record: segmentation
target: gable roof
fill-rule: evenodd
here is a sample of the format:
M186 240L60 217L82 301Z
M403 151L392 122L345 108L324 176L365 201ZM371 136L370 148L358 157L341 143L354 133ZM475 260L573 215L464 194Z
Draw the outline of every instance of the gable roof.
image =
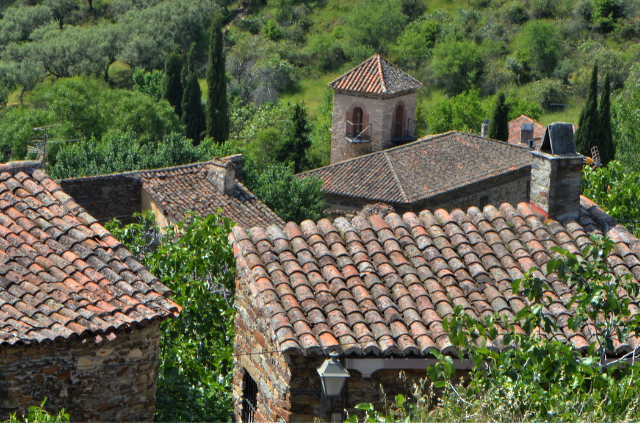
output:
M411 204L450 190L474 183L486 178L511 173L531 164L531 155L527 150L501 142L462 132L450 132L426 137L412 143L362 156L300 174L299 177L316 176L324 181L323 188L327 194L358 198L373 202L381 202L397 204Z
M229 161L233 162L237 155L223 158L217 158L210 161L159 169L138 171L61 180L60 184L71 195L75 197L82 206L88 209L103 222L115 218L126 221L134 212L140 212L142 208L141 189L145 190L163 209L175 221L181 220L187 211L194 211L203 216L214 213L221 209L222 215L241 225L248 227L284 223L278 216L238 181L232 194L228 195L221 191L207 179L208 167L213 164L222 165Z
M421 83L378 54L376 54L359 65L328 84L329 87L337 91L372 94L391 95L412 91L422 87Z
M101 225L60 188L49 176L39 169L39 162L15 162L0 165L0 345L13 344L28 344L83 337L88 335L112 338L118 331L162 320L179 313L180 307L169 299L170 290L162 284L118 241Z
M539 150L546 128L532 119L522 114L521 116L509 122L509 134L508 143L513 145L524 146L521 142L521 124L533 124L534 134L534 139L536 147L536 150Z
M582 197L579 217L558 222L536 213L529 204L488 206L481 210L475 207L463 210L409 213L402 216L392 213L383 220L380 216L339 218L333 224L325 218L316 223L305 221L299 226L290 222L285 227L254 228L249 231L236 226L230 235L237 261L237 269L241 284L256 298L256 313L262 315L267 323L264 335L272 337L282 352L300 354L326 354L332 351L345 354L366 355L426 356L433 348L445 353L455 352L442 326L443 318L449 316L456 305L461 305L472 317L479 318L498 312L512 318L527 304L526 298L511 292L511 282L533 267L544 269L547 262L558 255L550 249L557 245L579 256L585 245L591 243L590 234L607 235L617 244L607 260L614 274L632 274L635 281L640 280L640 241L592 202ZM544 293L553 300L547 311L558 323L561 329L553 338L566 341L583 352L594 339L589 329L573 333L568 327L570 289L553 274L546 275L536 270L535 275L548 281L552 291ZM631 337L623 344L615 343L615 355L640 347L637 338ZM505 347L498 336L495 344L488 343L488 347L500 350ZM635 298L630 305L632 315L640 312Z
M213 163L221 163L225 159L215 159L210 161L175 167L137 172L143 182L143 187L164 209L175 221L181 220L187 211L192 210L203 216L215 213L220 209L222 214L238 224L248 227L276 224L285 224L280 218L245 187L240 182L236 182L236 188L232 194L228 195L216 188L207 178L207 166Z

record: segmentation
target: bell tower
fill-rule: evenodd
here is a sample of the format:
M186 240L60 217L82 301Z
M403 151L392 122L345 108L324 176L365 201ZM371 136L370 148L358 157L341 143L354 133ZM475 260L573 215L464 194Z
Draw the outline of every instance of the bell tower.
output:
M328 84L334 91L331 157L332 164L399 145L415 140L415 125L416 91L422 84L381 56L377 54Z

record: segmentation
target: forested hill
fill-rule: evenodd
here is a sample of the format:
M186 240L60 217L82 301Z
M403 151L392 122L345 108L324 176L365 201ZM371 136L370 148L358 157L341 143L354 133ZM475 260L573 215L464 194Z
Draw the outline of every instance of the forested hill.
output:
M142 147L172 133L184 133L180 121L171 117L165 103L160 101L165 57L173 51L185 55L193 45L203 94L211 18L220 12L225 23L225 45L232 144L245 150L267 152L274 144L283 124L286 132L293 129L288 102L304 104L311 117L308 127L312 144L305 167L325 165L329 143L330 98L325 84L374 53L381 53L425 84L419 93L418 128L419 135L453 129L478 131L498 91L506 92L512 118L524 113L546 124L557 119L576 123L585 98L592 66L599 65L600 84L609 73L614 95L614 132L629 145L620 149L630 155L636 148L628 143L639 131L631 125L619 125L626 109L635 109L640 53L640 0L536 0L522 1L476 0L316 0L256 0L245 3L204 0L3 0L0 24L0 103L24 104L25 108L3 112L0 128L0 148L6 160L23 158L33 137L29 127L58 123L51 136L60 139L80 139L100 148L115 149L104 143L134 138ZM114 167L97 163L91 173L131 167L125 163ZM78 174L74 164L66 164L59 176ZM171 164L172 158L146 165ZM616 105L623 101L630 106L616 111Z

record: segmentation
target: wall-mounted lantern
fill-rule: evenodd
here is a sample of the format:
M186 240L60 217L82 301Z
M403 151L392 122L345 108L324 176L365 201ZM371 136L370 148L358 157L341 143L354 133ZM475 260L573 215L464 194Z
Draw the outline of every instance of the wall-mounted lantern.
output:
M342 393L347 380L350 376L349 372L344 368L338 359L339 355L336 353L330 353L328 357L324 362L317 370L321 380L322 385L321 402L321 408L320 419L324 418L324 400L326 396L328 404L333 399L339 397Z

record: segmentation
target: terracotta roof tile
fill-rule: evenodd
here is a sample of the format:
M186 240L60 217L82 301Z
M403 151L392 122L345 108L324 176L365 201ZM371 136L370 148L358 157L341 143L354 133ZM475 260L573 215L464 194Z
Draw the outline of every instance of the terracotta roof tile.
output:
M113 237L68 196L62 192L59 186L32 162L0 164L0 185L9 190L4 193L0 218L0 297L0 344L29 344L88 335L109 337L111 333L154 320L162 320L179 312L180 307L163 296L171 292L159 282L152 289L142 281L146 269L130 256L128 262L137 266L135 273L108 247L107 237L113 242ZM134 286L143 287L147 296L128 297L123 290L114 287L109 280L116 281L135 292ZM55 237L60 243L49 239L42 243L49 236ZM129 283L122 281L124 272ZM48 236L39 227L51 232ZM134 315L129 312L134 309L139 311ZM85 222L91 222L92 228L87 227Z
M300 174L299 177L314 176L323 180L323 188L327 194L361 199L371 202L383 202L392 204L409 205L448 191L495 176L508 174L530 166L531 156L527 150L467 133L451 132L442 134L426 137L412 143L366 155ZM452 219L446 212L440 216L448 221Z
M579 252L579 245L590 242L587 236L592 233L606 234L618 243L608 258L610 269L617 274L640 273L640 241L586 198L581 198L581 217L558 222L536 216L528 204L492 206L430 213L379 216L339 218L333 223L323 219L316 224L307 220L299 227L291 223L282 229L272 226L268 230L252 229L253 240L242 227L235 227L230 237L235 247L240 275L247 275L242 279L265 305L263 311L273 336L283 350L289 345L297 345L295 352L318 353L339 350L346 354L407 355L426 356L433 348L449 354L454 352L442 327L442 321L460 304L471 317L480 318L499 312L512 318L528 304L527 299L511 292L511 281L533 267L545 269L545 264L558 254L551 251L554 246L570 247ZM568 328L570 288L562 283L555 274L546 275L538 270L536 275L547 280L551 288L544 294L553 300L546 312L558 322L560 330L552 336L570 343L578 350L584 350L594 340L589 324L576 333ZM21 310L33 299L24 291L21 303L13 297L0 308L6 315L24 319ZM259 261L253 259L266 231L272 242L283 242L277 256L264 249ZM289 275L280 271L282 280L258 270L284 259L288 262ZM634 338L622 343L614 343L615 355L636 348L639 341ZM316 270L306 274L299 270L311 261L316 261L323 274ZM506 347L500 337L487 346L498 351ZM634 315L640 312L635 298L630 307ZM49 310L41 310L43 323ZM273 290L275 284L287 288Z
M386 95L392 95L414 91L423 86L420 82L401 70L386 59L376 54L327 85L333 90L344 92Z

